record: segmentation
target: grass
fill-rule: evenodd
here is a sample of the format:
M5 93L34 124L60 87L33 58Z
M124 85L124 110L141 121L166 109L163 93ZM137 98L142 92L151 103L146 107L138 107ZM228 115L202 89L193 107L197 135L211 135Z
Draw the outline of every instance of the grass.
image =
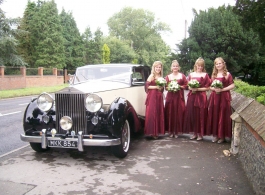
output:
M43 92L52 93L64 88L68 86L70 84L63 84L63 85L48 87L36 87L26 88L18 89L8 90L4 90L0 91L0 99L3 99L17 97L33 95L38 95Z

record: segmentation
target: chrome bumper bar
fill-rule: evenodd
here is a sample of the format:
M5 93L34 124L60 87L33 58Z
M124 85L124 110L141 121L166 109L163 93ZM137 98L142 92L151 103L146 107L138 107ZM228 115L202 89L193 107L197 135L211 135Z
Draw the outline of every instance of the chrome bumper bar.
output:
M54 141L58 140L63 141L77 141L77 148L79 151L83 151L83 146L113 146L121 144L121 142L120 138L114 139L83 139L82 132L78 132L78 137L76 138L67 138L63 139L59 137L46 137L46 134L43 128L42 133L42 135L40 136L28 136L24 134L20 134L20 138L22 141L36 143L41 143L42 147L44 149L48 147L48 140L52 140Z

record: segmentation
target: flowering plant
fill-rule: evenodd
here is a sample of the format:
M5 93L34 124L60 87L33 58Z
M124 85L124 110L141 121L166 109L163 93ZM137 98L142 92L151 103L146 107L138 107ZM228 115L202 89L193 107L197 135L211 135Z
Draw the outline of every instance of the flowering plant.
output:
M214 80L211 85L211 87L218 88L222 89L223 87L223 83L222 82L218 80ZM216 94L220 94L220 92L216 92Z
M159 77L156 81L156 85L162 87L164 87L166 85L166 81L163 77Z
M172 80L168 85L168 91L171 92L175 92L179 90L180 89L180 85L177 83L176 79Z
M198 81L196 79L192 79L188 82L188 86L191 88L199 88L199 84L200 85ZM197 93L194 91L192 91L192 93Z
M218 80L214 80L211 85L211 87L218 88L223 88L223 83L222 82Z

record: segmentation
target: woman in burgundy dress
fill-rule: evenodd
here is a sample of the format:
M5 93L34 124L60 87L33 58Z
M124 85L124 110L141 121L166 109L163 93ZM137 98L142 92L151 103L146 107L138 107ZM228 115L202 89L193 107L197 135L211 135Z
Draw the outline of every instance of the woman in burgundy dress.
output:
M156 83L157 79L162 78L163 71L163 67L161 62L159 61L155 61L152 67L151 73L146 82L146 88L147 96L145 104L146 105L145 124L144 132L146 136L151 136L155 139L157 139L160 134L164 134L165 133L164 124L164 106L163 95L164 87L156 85Z
M232 121L230 117L232 113L231 108L231 96L230 91L235 87L232 76L228 71L226 67L225 61L221 57L217 57L214 62L214 66L211 79L212 81L217 80L222 83L222 87L217 88L211 86L210 89L212 91L209 98L208 116L207 123L207 134L212 134L213 138L212 142L222 143L226 140L224 138L231 139L232 135Z
M199 141L202 140L206 130L207 114L207 105L208 107L207 100L206 91L209 90L210 83L210 79L205 69L205 63L203 58L198 58L195 63L194 68L194 72L190 73L188 81L190 82L195 80L199 82L199 86L195 88L196 87L189 87L189 91L187 99L186 111L185 115L184 124L184 132L186 133L190 133L194 134L190 137L191 140L196 139Z
M172 73L166 76L166 78L165 78L167 82L166 88L168 91L166 96L165 111L165 130L169 132L169 137L173 138L173 137L177 138L178 134L182 134L183 132L183 125L184 119L185 105L184 90L187 86L187 81L186 76L182 73L179 72L180 68L179 64L177 60L173 60L171 65L171 69ZM170 82L172 85L174 84L170 81L176 81L178 85L179 89L175 90L177 91L173 91L170 87Z

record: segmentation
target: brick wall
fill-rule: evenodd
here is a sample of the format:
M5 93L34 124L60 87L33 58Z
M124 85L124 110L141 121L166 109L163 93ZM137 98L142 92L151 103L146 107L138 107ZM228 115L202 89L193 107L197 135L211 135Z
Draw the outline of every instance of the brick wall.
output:
M0 66L0 90L4 90L17 89L32 87L53 86L59 85L63 84L69 80L67 73L67 70L64 70L64 75L62 76L58 76L57 74L57 70L55 67L53 70L53 75L43 75L43 68L41 67L38 68L38 75L32 76L27 76L26 73L26 69L25 67L21 67L21 75L10 75L6 76L4 73L4 68L6 67Z

